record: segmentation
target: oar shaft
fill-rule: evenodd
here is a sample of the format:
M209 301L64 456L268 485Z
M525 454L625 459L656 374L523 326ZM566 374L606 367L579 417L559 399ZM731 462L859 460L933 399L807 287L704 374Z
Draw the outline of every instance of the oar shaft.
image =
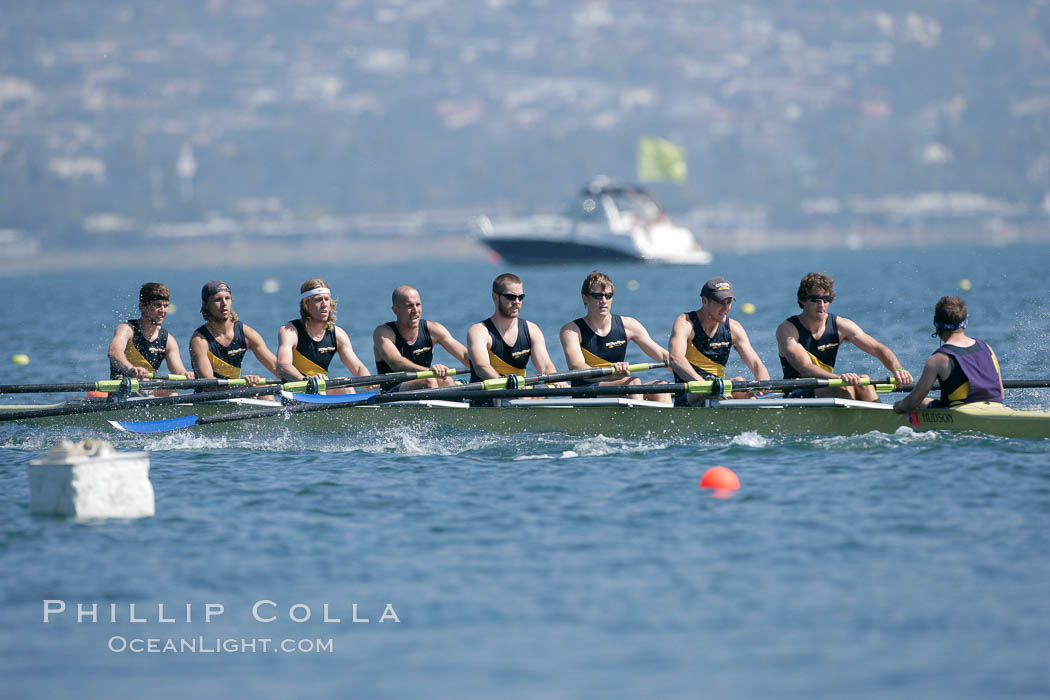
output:
M121 410L140 410L158 406L177 404L197 403L235 398L245 398L274 393L274 388L261 386L180 396L153 397L124 401L104 401L14 412L0 413L0 421L20 420Z

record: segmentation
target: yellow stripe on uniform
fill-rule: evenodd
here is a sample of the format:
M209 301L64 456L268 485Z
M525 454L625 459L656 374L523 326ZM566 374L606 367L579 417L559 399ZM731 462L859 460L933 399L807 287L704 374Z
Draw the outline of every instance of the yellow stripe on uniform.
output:
M582 354L589 367L601 367L612 366L612 363L590 352L586 349L581 347Z
M307 358L300 353L297 348L293 348L293 366L301 373L307 377L310 377L321 374L327 374L327 370Z
M811 353L807 352L812 362L812 363L829 372L834 372L833 367L826 364L820 361L816 356Z
M526 376L526 368L519 369L508 364L489 350L489 356L490 364L497 373L502 376L512 374L516 374L520 376Z
M703 354L691 343L687 346L686 353L686 359L695 367L702 371L721 378L725 376L725 367L715 362Z
M209 351L208 354L208 359L215 374L228 379L238 379L241 375L241 368L232 365L226 362Z
M144 358L132 341L129 341L125 349L125 355L130 364L135 367L140 367L151 370L151 371L155 369L149 361Z

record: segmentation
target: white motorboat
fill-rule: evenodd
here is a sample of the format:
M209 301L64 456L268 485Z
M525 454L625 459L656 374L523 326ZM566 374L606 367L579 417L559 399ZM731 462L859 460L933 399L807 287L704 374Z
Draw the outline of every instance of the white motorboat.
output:
M662 263L701 265L709 264L712 258L689 229L672 222L651 195L637 186L615 183L603 177L595 180L583 189L562 215L540 215L495 221L481 215L476 221L479 240L510 263L557 263L608 260L639 261Z

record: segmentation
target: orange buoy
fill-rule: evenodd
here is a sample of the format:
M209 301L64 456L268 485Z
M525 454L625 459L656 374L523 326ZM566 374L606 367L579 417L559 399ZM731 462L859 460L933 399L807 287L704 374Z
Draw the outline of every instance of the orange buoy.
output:
M740 487L740 482L736 474L731 470L723 466L715 466L707 470L703 476L699 484L700 488L706 488L722 490L738 490Z

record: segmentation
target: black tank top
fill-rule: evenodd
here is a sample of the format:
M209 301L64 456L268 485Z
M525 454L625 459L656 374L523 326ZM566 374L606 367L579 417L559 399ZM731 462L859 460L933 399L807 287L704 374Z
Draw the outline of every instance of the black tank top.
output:
M700 376L704 379L709 379L713 377L725 377L725 372L733 342L732 335L728 320L719 323L713 335L709 337L704 330L698 314L695 310L690 312L687 316L693 327L694 335L691 343L686 350L686 358ZM689 378L681 377L675 372L675 382L687 382Z
M798 335L798 342L809 355L812 362L829 372L833 371L840 343L839 333L837 327L837 316L829 313L825 325L824 333L818 338L814 338L797 317L793 316L786 319L796 328ZM784 379L796 379L802 377L785 357L780 356Z
M585 360L590 367L596 367L609 366L615 363L625 361L627 344L626 332L620 315L611 315L612 324L609 333L604 336L599 336L593 331L582 317L574 321L580 333L580 347ZM581 380L572 380L571 386L585 386L589 383Z
M517 318L518 334L514 346L507 346L498 330L489 318L483 322L491 337L491 346L489 350L489 361L494 370L501 376L512 374L525 375L527 366L531 355L531 339L527 322L523 319ZM470 382L481 382L484 378L477 374L472 363Z
M318 341L312 340L301 319L296 319L289 322L295 327L298 337L297 345L293 350L293 365L299 372L308 377L320 374L326 374L337 347L334 329L326 331L322 338Z
M396 322L392 321L384 324L392 330L395 336L395 345L401 356L420 366L430 367L433 359L433 346L427 322L420 318L416 342L409 344L399 333ZM384 374L396 371L380 358L375 356L377 374Z
M228 346L223 346L214 336L208 328L206 324L199 327L195 332L200 334L208 343L208 359L213 371L216 376L231 379L241 378L241 367L247 348L242 322L237 320L234 324L233 337Z
M156 338L152 341L147 340L141 331L138 319L130 320L126 321L133 330L133 334L125 348L125 355L128 361L135 367L142 367L155 372L161 365L165 358L166 348L169 334L167 330L161 327ZM126 376L124 368L111 361L111 379L119 379Z

